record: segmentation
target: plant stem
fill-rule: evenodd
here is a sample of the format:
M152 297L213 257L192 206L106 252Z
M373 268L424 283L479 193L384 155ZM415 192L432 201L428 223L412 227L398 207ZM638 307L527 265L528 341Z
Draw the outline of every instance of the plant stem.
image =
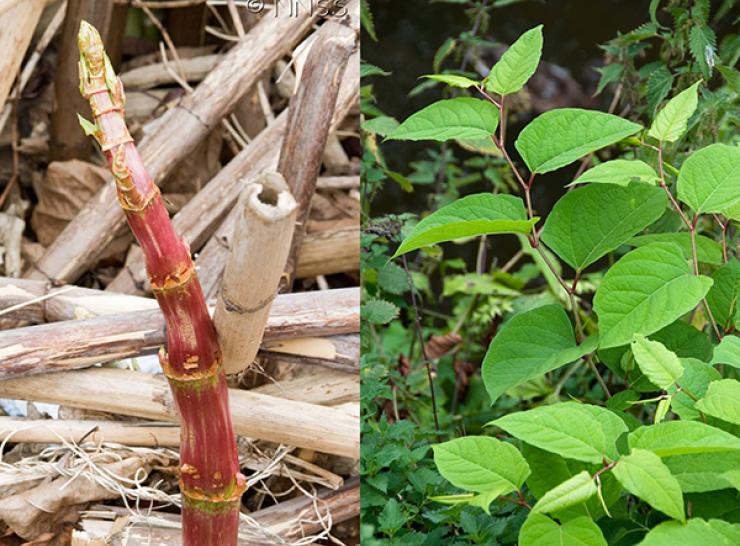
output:
M429 383L432 407L435 426L435 430L439 433L440 429L438 414L434 384L430 361L427 354L422 332L421 315L421 310L416 298L416 290L408 266L405 254L401 256L403 267L406 273L411 293L412 304L415 314L415 330L420 346L421 352L426 369Z
M697 247L696 244L696 228L699 217L697 213L691 221L682 210L679 204L673 196L665 181L665 175L663 167L663 154L662 143L657 147L659 166L660 180L660 184L666 193L673 207L679 214L689 231L691 239L693 269L694 275L699 276ZM719 340L723 337L719 329L707 302L706 298L702 298L702 303L713 329Z
M246 486L246 479L240 472L228 400L228 393L218 342L188 248L174 231L159 191L146 170L127 128L123 114L124 100L123 86L113 70L97 30L83 20L79 33L81 91L92 107L94 123L80 120L85 132L95 137L108 161L116 183L117 195L131 229L144 251L148 273L153 291L165 317L168 348L159 353L162 368L168 380L180 415L182 428L180 486L183 502L183 543L187 546L198 546L208 544L236 545L241 496Z

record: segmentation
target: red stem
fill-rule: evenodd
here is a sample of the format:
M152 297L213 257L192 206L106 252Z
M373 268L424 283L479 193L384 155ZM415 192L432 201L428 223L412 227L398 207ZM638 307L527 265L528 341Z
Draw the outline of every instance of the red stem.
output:
M120 201L130 227L143 251L153 291L165 317L168 349L160 351L160 362L171 387L182 425L180 453L180 486L183 502L183 541L186 546L216 545L237 545L240 500L247 483L239 468L235 438L229 410L227 386L214 326L209 315L188 247L175 232L159 191L146 170L126 126L123 113L124 94L121 82L113 72L97 31L83 20L79 33L81 92L91 103L95 125L83 125L98 141L114 176Z

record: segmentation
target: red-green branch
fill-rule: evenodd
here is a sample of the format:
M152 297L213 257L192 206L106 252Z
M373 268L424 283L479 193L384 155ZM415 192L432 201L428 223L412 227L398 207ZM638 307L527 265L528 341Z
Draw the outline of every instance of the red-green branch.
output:
M680 216L682 220L689 230L691 241L692 252L693 272L697 277L699 274L697 249L696 240L696 234L699 217L697 213L691 221L686 215L668 187L665 178L662 143L657 147L649 146L657 150L659 167L660 185L666 193L674 209ZM702 303L712 328L720 341L723 337L718 327L711 310L707 302L706 298L702 298Z
M147 270L154 293L165 317L167 334L167 350L160 350L161 364L170 385L181 418L180 485L183 502L183 541L186 546L198 546L207 544L236 545L241 495L245 488L245 479L239 470L235 438L229 410L227 386L221 363L221 356L215 332L187 245L175 233L159 191L149 175L125 124L123 86L113 70L97 30L83 20L78 37L80 56L80 92L90 102L94 121L79 120L86 133L95 137L108 161L115 180L119 202L125 213L130 227L145 254Z

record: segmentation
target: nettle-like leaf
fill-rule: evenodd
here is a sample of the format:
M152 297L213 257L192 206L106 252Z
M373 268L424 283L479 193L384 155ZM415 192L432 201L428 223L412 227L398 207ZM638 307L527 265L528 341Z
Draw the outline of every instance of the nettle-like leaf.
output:
M600 344L602 348L616 347L630 342L635 334L649 335L668 325L696 306L706 294L712 285L712 280L707 277L694 275L679 246L671 243L655 243L634 250L628 253L608 270L594 298L594 309L599 318Z
M625 243L635 247L639 247L658 242L673 243L681 247L684 257L691 260L693 256L691 234L687 232L667 232L665 233L652 233L633 237ZM721 245L714 240L702 235L695 235L696 246L697 250L697 258L699 262L714 265L719 265L723 262Z
M740 337L732 335L726 335L723 339L715 348L713 354L711 362L712 365L721 364L726 364L740 369Z
M685 520L683 497L679 483L662 461L659 456L650 451L639 449L632 449L630 454L621 458L611 471L627 491L645 501L651 506L672 518L683 521Z
M494 66L485 80L487 90L504 95L512 94L520 90L535 72L540 60L543 44L542 24L529 30L523 34L511 45Z
M574 361L595 349L597 339L591 338L580 346L576 344L572 325L561 305L554 304L538 307L518 314L511 318L496 335L489 347L482 365L482 377L487 390L493 402L508 389Z
M631 344L631 349L636 361L642 372L653 384L664 390L670 387L683 375L684 369L677 355L669 350L660 342L649 340L640 334L635 335Z
M676 521L669 521L661 523L649 531L645 537L637 546L692 546L696 545L713 546L733 546L740 543L740 524L732 524L722 520L712 519L707 521L697 518L692 518L687 521L685 525Z
M452 87L467 88L474 86L478 86L479 82L463 76L451 74L429 74L421 77L425 78L443 83Z
M515 143L517 149L531 172L540 174L556 170L569 164L590 153L618 142L623 139L636 133L642 129L640 125L610 114L598 111L573 108L549 110L537 117L521 131Z
M450 482L457 487L478 493L497 492L496 496L519 490L530 472L529 467L519 451L512 445L491 437L479 436L469 436L456 439L433 446L434 460L439 472Z
M363 304L361 310L361 316L366 320L372 324L385 324L396 318L399 311L398 307L391 303L384 300L372 300Z
M658 175L652 167L646 163L640 160L615 159L601 163L587 170L575 180L565 187L569 187L574 185L587 183L606 184L612 184L622 186L626 186L633 182L638 182L647 184L656 185L660 179Z
M714 283L707 295L706 299L715 319L719 325L728 330L733 326L740 326L740 315L737 311L740 307L740 260L732 259L715 271L712 275Z
M698 103L698 87L702 80L700 80L677 95L668 102L663 109L659 111L653 123L648 132L648 136L664 142L676 142L687 130L688 121L695 111Z
M714 143L693 153L684 162L678 175L677 188L678 199L693 209L696 214L713 213L724 213L740 203L740 147Z
M550 513L564 509L585 502L597 493L597 488L589 472L584 470L555 487L541 497L532 509L532 512Z
M614 458L618 456L615 445L617 438L628 429L623 421L613 412L601 407L571 402L566 402L548 406L543 406L527 411L512 413L488 423L504 430L516 438L547 451L566 457L586 462L599 463L605 458Z
M740 468L740 451L724 452L679 455L664 458L663 461L678 481L684 493L697 493L732 488L732 484L724 474Z
M558 200L547 219L541 233L541 240L576 271L581 271L609 252L615 249L661 217L666 208L667 200L665 193L661 188L633 182L627 187L612 185L596 185L579 188L566 194Z
M740 439L725 431L697 421L669 421L660 424L640 427L630 433L628 437L629 448L650 450L660 457L685 454L736 451L740 450Z
M519 233L526 234L530 232L537 219L528 220L521 198L509 195L484 193L466 196L441 208L420 221L395 252L394 257L422 247L442 242L487 234L506 233Z
M402 123L389 136L385 140L427 140L444 141L456 139L477 139L488 138L495 133L499 120L499 111L491 102L479 99L467 97L450 98L436 102L413 114Z
M608 546L600 528L589 517L578 517L559 524L548 517L538 513L531 513L522 526L519 536L519 546L562 546L566 545L591 546Z
M703 398L696 403L696 408L704 413L734 424L740 424L740 382L733 379L723 379L710 383Z

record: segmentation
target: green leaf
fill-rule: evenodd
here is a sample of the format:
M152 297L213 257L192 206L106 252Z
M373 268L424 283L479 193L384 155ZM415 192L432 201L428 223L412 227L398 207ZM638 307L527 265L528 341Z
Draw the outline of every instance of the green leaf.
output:
M719 372L709 365L693 358L681 358L681 364L683 367L683 374L680 379L681 391L674 387L669 388L668 391L672 396L671 403L671 408L677 415L686 420L698 420L701 416L699 411L695 409L695 400L690 397L687 393L688 391L693 397L698 398L704 396L708 386L711 382L721 378Z
M409 284L408 277L404 269L394 263L390 262L379 269L377 279L378 285L385 291L397 295L402 294L409 289Z
M480 493L497 490L499 495L518 490L522 485L530 472L528 465L518 450L511 444L487 436L469 436L456 439L433 446L434 460L439 472L454 485L463 489Z
M676 142L687 130L688 121L696 109L698 101L698 87L701 82L701 79L694 84L683 91L670 100L658 114L648 132L648 136L664 142Z
M96 123L91 122L79 114L77 113L78 121L86 136L95 136L99 131L98 127Z
M667 204L667 197L661 188L636 183L626 187L611 185L596 185L580 188L567 193L558 200L548 217L541 234L541 240L576 271L580 271L611 251L615 249L662 216Z
M660 342L681 358L691 358L698 359L702 361L708 361L712 353L712 345L707 334L695 328L682 320L678 320L648 337L652 339Z
M740 541L740 524L733 524L719 520L711 520L707 521L697 518L692 518L684 525L676 521L670 521L664 522L651 529L638 546L736 546Z
M696 408L705 413L731 423L740 424L740 382L733 379L722 379L709 384L707 391L703 398L696 403Z
M360 6L360 17L362 28L366 31L373 41L377 41L377 37L375 29L373 16L369 4L369 0L362 0Z
M538 307L518 314L508 320L491 342L482 365L482 377L487 390L493 402L508 389L576 360L595 349L595 340L577 347L571 323L562 307L557 304Z
M729 433L717 428L695 421L668 421L657 425L643 426L630 433L628 437L629 447L649 450L661 457L684 454L730 451L740 450L740 439Z
M510 195L485 193L466 196L441 208L420 221L395 252L394 257L422 247L442 242L487 234L506 233L529 233L537 219L527 220L523 202L520 198Z
M694 275L680 248L673 243L655 243L629 252L608 270L594 296L594 309L599 317L600 347L605 348L620 346L630 342L634 334L649 335L668 325L695 307L707 293L713 282L709 277Z
M740 451L727 452L690 454L665 457L664 462L681 486L684 493L713 491L733 487L731 483L723 474L740 468Z
M711 213L720 213L740 203L740 147L717 143L701 149L691 154L684 162L678 175L677 188L678 199L690 206L696 214Z
M429 74L421 77L425 78L443 83L449 86L460 88L468 88L474 86L476 86L480 83L467 77L451 74Z
M720 65L716 65L717 70L719 71L728 84L736 93L740 93L740 72L734 68L729 66Z
M740 369L740 337L732 335L726 335L717 347L715 347L711 362L712 365L721 364L726 364Z
M477 139L488 138L495 133L499 119L498 109L491 102L469 97L460 97L436 102L410 116L394 131L385 140L428 140L445 141L455 139Z
M527 411L510 413L487 424L497 426L517 438L545 450L570 458L586 462L599 463L606 457L616 457L615 442L620 435L627 430L626 425L617 415L604 408L571 402L567 402L548 406L543 406Z
M597 490L596 486L589 472L584 470L560 484L542 496L532 509L532 513L549 513L567 508L582 503L586 501L596 494Z
M487 90L504 95L515 93L521 89L535 72L540 60L543 45L542 24L529 30L520 36L507 50L491 70L485 81Z
M378 523L380 531L390 536L392 536L401 529L410 518L405 512L402 505L394 498L389 498L381 513L378 516Z
M689 35L689 48L702 73L705 78L711 78L712 67L715 63L715 58L716 36L713 30L709 26L703 25L699 25L692 28Z
M589 517L579 517L565 522L561 525L546 516L536 513L530 513L520 530L519 539L519 546L608 546L600 528Z
M618 142L642 129L640 125L604 112L572 108L554 109L543 113L526 126L520 133L515 145L530 171L534 173L544 173L556 170L573 162L590 153Z
M658 455L650 451L639 449L632 449L631 453L619 460L611 471L619 481L629 492L645 501L654 508L674 519L685 521L683 498L680 486Z
M707 295L706 299L716 321L724 330L730 330L732 326L738 326L738 306L740 306L740 261L733 259L715 271L712 276L714 283Z
M642 372L653 384L662 389L667 389L675 383L683 374L683 367L677 355L669 350L660 342L650 340L636 333L631 344L631 349L635 359Z
M579 184L588 183L614 184L621 186L626 186L631 182L639 182L654 185L658 183L660 179L654 169L645 162L637 160L614 159L616 160L607 161L587 170L575 180L566 186L567 187Z
M397 317L399 310L394 304L383 300L369 300L361 306L361 314L362 318L373 324L385 324Z
M674 243L681 247L684 256L688 259L692 259L692 244L690 232L669 232L667 233L654 233L636 236L629 240L627 244L637 247L643 246L657 242ZM701 235L696 235L697 257L699 262L714 265L720 265L723 259L721 245L712 239Z
M660 66L652 71L648 78L647 85L648 113L654 114L661 103L672 89L674 78L672 73L664 64L660 64Z

